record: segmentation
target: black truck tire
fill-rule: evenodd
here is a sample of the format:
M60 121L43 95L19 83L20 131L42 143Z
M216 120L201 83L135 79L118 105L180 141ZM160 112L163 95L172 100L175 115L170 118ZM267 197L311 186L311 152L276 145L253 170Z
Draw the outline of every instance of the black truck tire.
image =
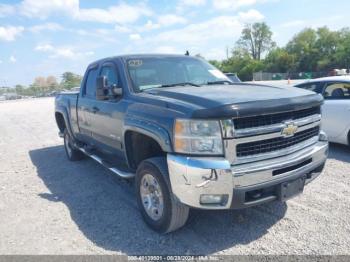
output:
M66 128L64 131L64 146L67 157L70 161L78 161L84 158L85 156L83 153L74 146L73 140L70 135Z
M184 225L188 219L189 211L189 207L177 201L171 191L171 188L169 184L166 180L168 176L168 170L166 160L164 157L155 157L142 161L136 172L136 182L135 180L137 202L142 215L147 225L159 233L168 233L176 230Z

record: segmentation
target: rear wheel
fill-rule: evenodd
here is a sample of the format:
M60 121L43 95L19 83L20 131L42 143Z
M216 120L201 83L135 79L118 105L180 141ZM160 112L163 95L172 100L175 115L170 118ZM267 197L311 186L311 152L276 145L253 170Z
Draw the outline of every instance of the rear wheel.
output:
M168 233L181 227L186 223L189 213L189 208L175 199L165 179L168 175L167 167L165 158L161 157L155 157L143 161L139 166L136 173L136 192L138 205L145 221L152 229L160 233Z
M83 159L85 155L74 146L73 140L69 134L69 133L66 128L64 132L64 144L65 150L67 157L70 161L77 161Z

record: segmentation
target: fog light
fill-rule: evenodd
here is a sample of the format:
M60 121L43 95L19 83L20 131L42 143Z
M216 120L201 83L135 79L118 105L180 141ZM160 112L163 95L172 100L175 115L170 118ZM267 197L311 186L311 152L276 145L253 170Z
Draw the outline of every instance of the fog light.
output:
M319 141L328 141L328 137L326 133L324 131L320 131L319 137Z
M204 195L200 195L200 204L206 205L215 204L219 204L224 205L226 204L228 199L228 195L220 195L206 194L202 194Z

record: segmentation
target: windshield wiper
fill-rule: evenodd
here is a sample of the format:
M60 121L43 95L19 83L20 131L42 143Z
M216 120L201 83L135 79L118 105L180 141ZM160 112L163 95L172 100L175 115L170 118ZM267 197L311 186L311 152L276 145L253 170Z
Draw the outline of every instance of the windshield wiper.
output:
M205 84L208 85L224 84L232 84L232 82L228 80L219 80L217 81L209 81Z
M182 83L166 84L159 86L162 87L170 87L181 86L185 86L187 85L199 87L200 85L194 83L188 82L182 82Z

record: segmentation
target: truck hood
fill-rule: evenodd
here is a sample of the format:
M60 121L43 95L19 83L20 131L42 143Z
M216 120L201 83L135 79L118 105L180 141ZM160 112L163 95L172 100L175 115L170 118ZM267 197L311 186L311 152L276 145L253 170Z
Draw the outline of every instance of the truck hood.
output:
M281 87L240 83L242 84L224 85L212 85L196 87L190 86L148 90L146 93L161 97L164 101L168 100L168 108L176 107L178 103L185 103L193 108L192 117L201 118L209 118L238 117L265 114L302 109L322 104L323 100L321 96L309 91L300 88L288 87Z

